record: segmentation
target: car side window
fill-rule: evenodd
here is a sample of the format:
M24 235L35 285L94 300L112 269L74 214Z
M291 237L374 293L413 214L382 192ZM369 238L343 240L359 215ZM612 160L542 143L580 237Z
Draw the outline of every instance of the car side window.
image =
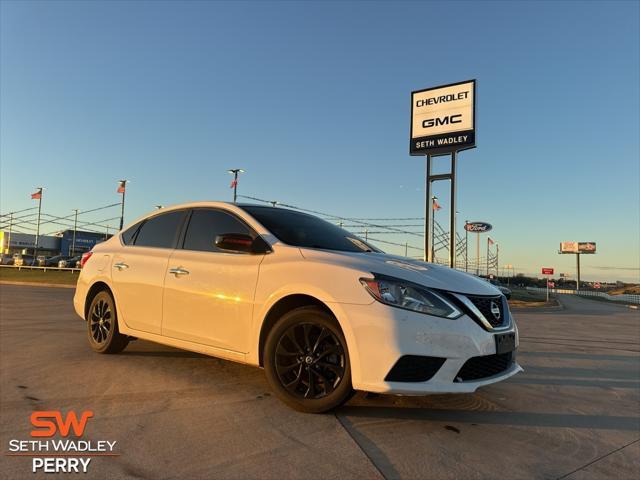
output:
M212 252L219 252L224 251L215 246L215 240L218 235L229 233L237 233L250 235L255 238L255 233L246 225L234 216L221 210L207 209L194 209L189 222L184 240L183 249L188 250Z
M142 222L139 222L134 225L125 231L121 234L121 238L124 244L127 245L131 245L136 234Z
M176 243L180 228L186 212L182 210L169 212L152 217L143 222L135 238L134 246L140 246L162 248L174 248Z

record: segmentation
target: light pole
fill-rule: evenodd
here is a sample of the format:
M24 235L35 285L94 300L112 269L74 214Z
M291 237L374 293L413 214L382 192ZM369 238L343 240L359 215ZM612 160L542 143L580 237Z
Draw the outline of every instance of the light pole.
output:
M78 209L74 209L75 214L74 219L74 224L73 237L71 251L71 257L75 257L75 247L76 239L77 223Z
M235 175L231 183L230 188L233 188L233 202L236 203L237 199L238 174L243 173L245 173L245 170L238 168L234 169L230 169L229 168L228 173Z

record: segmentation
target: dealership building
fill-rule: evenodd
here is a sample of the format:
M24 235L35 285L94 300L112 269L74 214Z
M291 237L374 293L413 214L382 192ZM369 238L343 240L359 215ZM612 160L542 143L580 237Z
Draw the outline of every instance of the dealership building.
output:
M102 233L82 231L80 230L75 231L75 248L73 243L74 229L65 230L53 235L40 235L38 242L38 253L46 256L63 255L71 255L73 249L76 255L91 250L93 246L111 237L111 235ZM30 254L34 253L35 247L36 235L2 230L0 233L0 252L11 255L15 253Z

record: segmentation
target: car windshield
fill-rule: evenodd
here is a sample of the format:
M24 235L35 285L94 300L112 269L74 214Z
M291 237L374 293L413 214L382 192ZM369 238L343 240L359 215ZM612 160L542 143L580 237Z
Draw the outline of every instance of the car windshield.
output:
M292 246L352 252L381 252L379 250L349 232L315 216L282 208L255 206L242 206L242 208L250 214L282 242Z

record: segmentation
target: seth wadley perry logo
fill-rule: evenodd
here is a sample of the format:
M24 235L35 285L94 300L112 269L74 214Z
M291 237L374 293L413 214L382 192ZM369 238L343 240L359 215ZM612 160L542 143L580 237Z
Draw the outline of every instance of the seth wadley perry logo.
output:
M84 411L78 416L75 411L69 411L65 417L61 411L34 411L30 416L31 425L35 428L30 432L31 440L11 439L9 443L9 451L4 455L20 457L32 457L32 472L57 473L87 473L93 456L119 456L114 451L117 442L113 440L82 440L88 421L94 416L93 411ZM61 438L53 438L57 433ZM67 438L71 436L77 439Z

